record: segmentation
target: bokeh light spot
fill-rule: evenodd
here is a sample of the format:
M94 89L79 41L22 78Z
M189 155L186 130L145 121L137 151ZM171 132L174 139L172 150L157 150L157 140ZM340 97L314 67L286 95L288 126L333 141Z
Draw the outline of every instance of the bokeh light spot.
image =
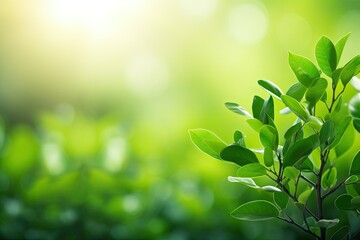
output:
M191 17L198 18L204 18L208 17L213 14L216 9L218 3L217 0L180 0L180 3L181 7L185 14Z

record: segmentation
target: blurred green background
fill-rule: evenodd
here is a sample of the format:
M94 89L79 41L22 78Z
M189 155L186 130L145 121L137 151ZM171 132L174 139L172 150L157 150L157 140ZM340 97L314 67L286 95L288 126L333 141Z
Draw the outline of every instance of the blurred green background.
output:
M261 1L219 0L1 0L0 8L0 237L7 239L228 239L305 239L297 230L274 220L260 223L242 222L231 218L228 213L242 203L254 199L262 193L227 182L227 176L236 174L236 166L219 162L203 154L191 144L188 134L188 128L208 128L230 143L235 129L243 129L249 141L256 145L256 134L245 125L244 119L227 111L223 105L225 101L236 101L249 109L254 95L268 96L256 84L257 79L269 79L285 90L296 81L287 63L287 52L291 51L314 60L314 47L320 36L325 35L336 41L348 32L352 33L344 52L343 63L351 57L360 53L360 2L356 0L287 1L283 0ZM285 116L275 121L290 124L293 118ZM351 149L358 148L360 136L356 136ZM351 97L354 92L349 89L345 95Z

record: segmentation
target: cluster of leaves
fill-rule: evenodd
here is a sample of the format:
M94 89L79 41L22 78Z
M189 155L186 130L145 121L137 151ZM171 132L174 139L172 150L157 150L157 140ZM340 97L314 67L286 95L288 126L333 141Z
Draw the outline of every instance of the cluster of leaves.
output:
M273 196L273 201L263 200L250 201L240 206L230 214L234 217L241 220L257 221L276 218L293 225L313 236L317 239L330 239L328 229L336 226L338 230L334 230L331 239L346 239L350 237L352 231L337 218L328 219L323 210L325 200L339 189L345 186L357 188L360 184L360 151L354 156L348 172L339 174L339 176L347 175L344 179L339 179L338 174L337 161L346 151L340 146L342 142L352 142L351 137L345 134L348 129L360 131L360 93L357 93L347 104L343 99L343 94L349 83L360 92L360 81L356 76L360 71L360 54L353 58L342 67L338 66L346 42L350 34L342 38L335 44L326 37L322 37L316 45L315 54L319 68L307 58L289 52L289 64L298 81L289 88L285 94L278 86L267 80L259 80L258 84L270 94L267 100L255 95L252 104L252 114L236 103L228 102L224 104L230 111L247 117L246 122L257 132L262 145L262 149L252 149L247 146L244 134L240 131L234 131L234 142L228 145L216 135L208 130L200 129L190 130L191 139L198 148L214 158L231 162L240 166L236 177L229 176L228 181L240 183L248 187L270 192ZM335 205L339 210L350 211L360 214L360 191L355 189L337 197ZM279 114L286 114L291 113L297 116L296 120L281 137L275 123L274 98L281 101L285 106ZM270 179L275 184L267 186L260 186L253 179L263 177ZM298 207L302 217L295 220L289 212L289 205ZM312 207L310 199L317 199Z

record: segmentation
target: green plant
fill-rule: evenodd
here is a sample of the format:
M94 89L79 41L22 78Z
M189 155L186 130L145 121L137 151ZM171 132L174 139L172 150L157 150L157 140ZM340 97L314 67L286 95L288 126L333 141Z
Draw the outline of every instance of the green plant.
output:
M231 162L240 166L236 177L229 176L228 180L253 188L268 192L273 195L262 194L263 199L246 202L233 211L231 215L239 220L257 221L277 218L298 228L307 233L316 239L344 239L355 238L355 230L347 225L347 220L342 218L344 211L352 211L358 221L360 212L360 152L357 146L355 157L351 156L352 162L347 161L349 154L347 150L353 141L354 131L360 132L360 92L348 101L343 93L350 82L356 90L360 91L360 81L356 76L360 71L360 55L356 56L342 67L337 67L349 34L339 40L335 45L326 37L321 37L316 46L315 55L320 70L308 59L289 52L289 64L298 81L289 88L285 94L278 86L268 80L259 80L258 84L270 94L269 98L265 99L255 95L252 104L252 115L236 103L226 102L225 106L232 112L248 117L246 121L258 134L262 146L261 150L248 147L245 140L245 135L240 131L234 131L234 142L228 145L216 135L208 130L198 129L190 130L190 135L194 144L201 150L214 158ZM274 101L273 97L281 101L286 107L279 112L283 114L291 113L296 115L296 121L281 136L275 123ZM260 177L269 179L274 185L260 186L257 182ZM335 204L337 212L324 210L325 205L329 210ZM336 201L329 201L337 195Z

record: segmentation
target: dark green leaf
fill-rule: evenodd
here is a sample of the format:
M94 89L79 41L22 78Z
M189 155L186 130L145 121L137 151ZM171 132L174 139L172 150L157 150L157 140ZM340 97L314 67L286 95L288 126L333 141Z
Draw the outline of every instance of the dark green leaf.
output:
M241 131L237 130L234 133L234 140L235 144L239 145L243 147L246 147L245 138L245 137Z
M266 168L260 164L258 163L250 163L238 169L237 174L238 177L247 178L259 177L260 176L266 175Z
M331 40L324 36L318 41L318 42L316 46L315 55L316 55L316 59L319 65L321 70L328 76L331 77L333 72L336 68L337 64L337 59L335 47Z
M354 118L353 121L354 128L360 133L360 97L360 92L353 97L352 98L349 102L349 107L350 113L353 117Z
M273 150L269 147L265 147L264 150L264 163L267 167L271 167L274 163L274 155Z
M359 153L357 153L352 161L352 164L350 170L350 175L360 175L360 151L357 152Z
M269 122L269 118L267 117L271 116L269 117L274 120L274 104L272 96L270 96L264 103L260 113L259 120L266 124L270 123Z
M333 167L326 170L323 175L321 180L321 184L324 190L326 190L332 188L334 186L335 186L337 179L337 172L336 168Z
M260 119L260 114L261 110L263 107L265 100L258 96L254 96L252 106L252 110L254 118L259 119Z
M339 223L339 219L320 219L321 220L317 221L317 224L315 224L319 227L324 228L330 228L335 226Z
M353 197L352 196L347 194L342 194L344 195L340 195L335 201L335 205L338 209L343 210L355 210L355 208L356 207L352 206L351 201Z
M306 122L307 121L309 120L310 116L309 112L295 99L291 97L286 95L282 95L281 98L285 105L295 114L301 119Z
M226 143L223 141L216 135L210 131L203 129L192 129L194 130L189 130L190 136L193 143L202 151L215 158L220 159L220 152L226 147Z
M357 55L357 56L350 60L343 68L340 75L340 78L344 86L346 86L353 76L357 75L360 71L360 55Z
M289 128L286 132L284 136L286 140L287 139L288 139L292 137L299 132L302 128L302 126L301 122L299 122Z
M327 81L323 78L318 78L315 83L309 87L306 93L306 97L305 95L306 100L314 105L319 101L325 92L327 88Z
M302 99L307 89L306 87L299 82L296 83L290 87L286 93L286 95L293 97L295 99L300 102Z
M236 145L232 145L227 147L221 151L220 155L223 160L229 161L237 164L241 166L251 163L258 163L258 160L255 154L250 150L246 148Z
M231 214L233 217L241 220L254 221L258 221L271 219L276 218L279 214L279 210L271 203L267 201L263 200L258 200L250 202L249 202L242 205L234 210Z
M327 93L325 90L324 93L321 98L320 101L324 102L325 104L327 101Z
M308 157L302 164L301 167L301 171L304 172L312 172L314 170L314 166L312 162Z
M322 150L326 149L328 147L332 144L335 139L335 133L336 135L335 128L335 124L333 120L331 119L327 120L322 126L320 133L320 146Z
M275 84L270 81L266 80L258 80L258 84L264 88L264 89L275 97L279 99L280 99L281 95L283 95L283 94L280 88Z
M311 61L304 57L291 53L289 53L289 63L299 82L305 86L306 87L310 87L312 84L314 79L316 79L320 77L320 73L316 67Z
M335 45L337 59L337 63L339 63L343 50L348 38L350 35L350 33L348 33L348 34L341 38Z
M251 114L247 112L244 108L239 105L240 104L230 102L226 102L225 105L229 110L240 115L246 116L252 118Z
M335 137L335 138L331 145L330 144L330 148L333 148L337 146L343 137L346 130L350 123L352 119L352 117L350 116L345 116L342 120L338 126L336 126Z
M263 125L265 126L261 127L259 134L260 136L260 140L263 146L265 147L269 147L274 150L276 151L278 146L279 139L277 130L273 127L269 125Z
M337 102L334 109L334 113L338 113L341 109L342 103L342 94L337 101Z
M359 179L359 177L355 175L351 175L353 176L350 176L346 179L345 184L349 185L352 184L356 183Z
M342 73L343 68L340 68L338 69L333 72L332 79L332 85L334 89L337 85L340 79L341 71Z
M285 209L286 208L289 201L289 196L284 192L274 192L273 195L274 200L277 205L282 209Z
M354 118L353 121L353 125L356 130L356 131L360 133L360 118Z
M290 147L286 153L283 160L284 164L284 167L291 166L292 166L299 161L305 158L311 154L311 153L319 144L318 136L316 134L309 136L310 137L298 141L291 146Z
M351 205L357 209L359 209L360 207L360 196L356 196L352 198L351 201Z
M344 226L342 227L335 232L332 236L330 240L348 240L349 238L348 239L349 228L348 226Z

